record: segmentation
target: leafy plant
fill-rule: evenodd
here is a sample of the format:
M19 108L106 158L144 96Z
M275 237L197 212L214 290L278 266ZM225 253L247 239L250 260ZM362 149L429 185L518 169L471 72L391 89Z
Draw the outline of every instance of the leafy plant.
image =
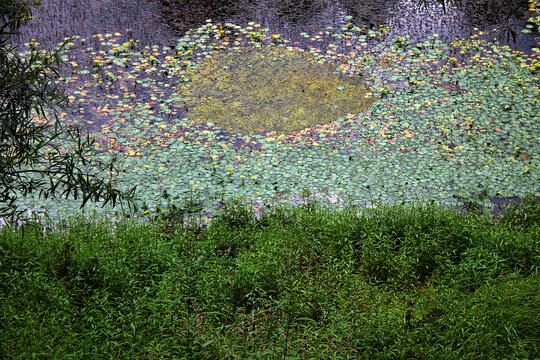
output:
M23 58L16 53L14 48L8 45L9 38L31 17L31 8L39 3L14 0L3 1L0 9L0 107L1 124L0 133L0 218L9 224L17 224L16 220L20 220L22 213L29 209L21 208L17 201L20 196L25 197L33 193L38 193L39 197L45 199L58 196L77 200L81 196L81 208L90 200L96 201L103 200L104 204L110 203L114 205L121 200L129 200L134 190L123 192L116 188L112 177L115 173L114 158L106 162L91 157L95 152L93 142L88 135L83 137L80 127L69 127L65 130L58 119L51 125L46 118L46 110L67 105L67 97L59 90L55 80L59 75L60 53L66 45L67 41L54 51L48 53L33 47L28 56ZM110 176L106 181L102 176L106 171ZM42 116L41 122L36 117Z
M42 357L105 357L120 353L126 357L248 358L283 357L309 358L315 354L336 359L370 358L386 359L404 356L432 359L469 357L473 354L488 358L533 358L538 352L538 277L539 250L537 244L538 222L528 224L529 232L509 223L495 223L491 217L464 218L454 210L435 207L385 207L339 211L325 207L288 207L286 212L268 208L265 227L254 226L239 202L235 211L224 207L203 232L188 227L163 235L163 222L140 222L130 218L115 222L77 218L63 231L31 232L23 238L17 229L0 229L0 320L3 325L0 340L3 358L24 359L36 354Z

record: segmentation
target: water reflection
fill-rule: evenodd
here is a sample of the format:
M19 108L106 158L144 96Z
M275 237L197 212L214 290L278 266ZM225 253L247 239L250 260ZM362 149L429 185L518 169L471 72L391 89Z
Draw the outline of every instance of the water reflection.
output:
M97 0L93 1L77 0L48 0L42 2L42 5L33 10L34 19L20 29L19 35L14 37L14 43L23 43L34 39L46 48L54 47L66 37L78 35L84 38L91 38L93 35L118 32L124 34L128 33L135 39L140 40L141 44L148 45L156 44L161 45L174 44L178 36L168 26L159 12L159 3L155 0Z
M470 26L464 26L465 24L469 25L467 21L467 10L463 7L458 8L449 4L444 10L442 4L436 3L426 7L422 6L418 6L418 1L414 0L398 0L388 10L388 17L387 22L396 32L401 34L406 33L410 35L415 39L419 39L427 35L438 34L441 40L446 42L451 41L456 37L463 37L471 35Z
M528 52L534 43L534 37L521 34L520 30L526 24L527 10L527 0L499 1L474 1L464 0L463 5L458 7L447 4L445 13L443 6L436 1L425 7L417 0L393 0L385 1L363 0L290 0L286 1L268 0L257 1L249 0L230 1L190 0L162 0L166 19L177 31L182 32L201 25L205 19L210 18L217 22L230 22L242 24L252 21L295 40L299 40L299 32L315 33L329 26L344 26L344 16L352 16L352 23L373 27L379 24L389 25L402 35L407 34L418 40L432 34L439 34L442 41L450 41L456 37L469 37L475 27L488 32L496 28L502 28L496 35L520 50ZM503 32L507 28L513 30L517 39L507 35L512 32Z
M353 22L359 25L366 24L376 24L384 21L384 16L387 7L397 1L393 0L384 2L369 0L356 1L352 0L343 1L329 0L292 0L287 1L265 0L259 1L247 0L231 1L227 0L219 1L200 0L196 1L188 0L162 0L165 16L168 22L181 32L201 25L205 19L210 18L217 22L231 22L241 24L249 22L255 22L271 29L275 32L294 37L301 32L314 33L324 29L328 26L339 26L345 23L343 18L348 15L353 16Z
M447 13L436 1L426 8L422 6L420 0L263 0L138 0L98 0L89 2L82 0L48 0L34 14L38 17L21 31L19 43L34 38L45 45L56 44L65 37L76 35L88 38L97 33L125 33L129 28L132 36L145 44L170 45L187 30L203 25L206 19L211 19L215 22L232 22L242 26L252 21L294 40L301 40L300 32L314 34L329 26L338 27L345 24L344 16L351 16L354 24L372 27L382 24L393 26L400 35L408 34L419 40L434 33L441 35L441 40L449 40L455 37L468 37L474 27L490 31L507 23L516 33L517 46L509 33L497 32L497 36L511 40L510 44L527 53L534 42L534 36L522 35L519 30L526 24L526 17L530 15L527 9L527 0L465 0L462 8L447 6Z

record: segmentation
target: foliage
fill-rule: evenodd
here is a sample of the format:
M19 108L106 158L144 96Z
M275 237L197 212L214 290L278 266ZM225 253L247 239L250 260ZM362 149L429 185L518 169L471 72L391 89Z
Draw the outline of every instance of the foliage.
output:
M128 199L129 193L123 193L114 187L114 182L102 179L101 174L107 170L110 175L114 173L113 161L104 162L89 158L94 153L93 143L88 136L82 136L80 127L70 127L64 130L61 122L57 121L53 124L46 122L37 123L34 117L39 115L43 119L49 109L67 105L67 99L55 83L59 73L60 54L65 44L59 46L55 51L47 53L32 45L26 57L19 56L14 48L8 44L9 39L31 16L31 8L39 3L14 0L2 1L0 8L1 28L0 39L0 113L1 119L0 142L0 218L5 222L13 224L27 208L20 208L19 197L24 197L37 192L40 198L58 197L71 198L76 200L80 195L83 207L89 200L116 203L118 199Z
M164 227L162 222L142 223L127 221L73 219L65 230L32 231L23 240L18 232L3 229L0 238L0 357L8 359L45 358L163 358L167 359L284 358L381 359L414 358L430 359L451 358L534 358L539 352L539 311L538 300L540 251L538 247L539 223L518 220L521 209L516 209L507 221L496 222L488 217L462 217L454 211L433 206L389 207L367 210L359 208L336 212L322 206L271 208L260 217L251 217L248 204L230 203L204 231L184 224Z

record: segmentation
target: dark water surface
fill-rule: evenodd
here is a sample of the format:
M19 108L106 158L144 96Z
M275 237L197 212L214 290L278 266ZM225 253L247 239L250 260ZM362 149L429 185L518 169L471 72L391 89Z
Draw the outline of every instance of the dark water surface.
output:
M520 33L532 13L528 9L528 0L462 0L463 5L458 7L447 5L445 12L440 4L432 0L429 6L423 6L420 0L339 0L239 0L235 1L197 0L47 0L34 12L36 17L22 30L18 41L23 42L34 39L47 47L58 43L65 37L76 35L89 37L97 33L127 33L145 45L172 45L176 43L176 39L189 29L196 28L204 24L206 19L211 19L215 22L231 22L242 26L252 21L293 40L301 40L300 32L316 33L330 26L339 28L350 21L359 26L375 27L381 24L388 25L401 35L407 34L418 40L435 33L444 41L450 41L457 37L466 37L472 34L476 28L500 39L516 49L529 53L532 46L536 44L535 36ZM344 16L351 16L352 20L345 20Z

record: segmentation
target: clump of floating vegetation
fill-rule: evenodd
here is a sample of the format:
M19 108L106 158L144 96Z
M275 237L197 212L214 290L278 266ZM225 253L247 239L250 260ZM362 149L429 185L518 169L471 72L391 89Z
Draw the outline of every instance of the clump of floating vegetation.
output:
M253 134L263 131L275 131L279 133L289 133L320 124L329 123L346 113L359 113L370 106L374 98L367 94L361 78L336 72L335 67L327 63L314 62L309 53L270 45L266 47L247 47L219 53L215 56L204 60L199 66L189 71L190 87L184 92L192 106L189 110L189 117L196 122L213 122L231 131Z

